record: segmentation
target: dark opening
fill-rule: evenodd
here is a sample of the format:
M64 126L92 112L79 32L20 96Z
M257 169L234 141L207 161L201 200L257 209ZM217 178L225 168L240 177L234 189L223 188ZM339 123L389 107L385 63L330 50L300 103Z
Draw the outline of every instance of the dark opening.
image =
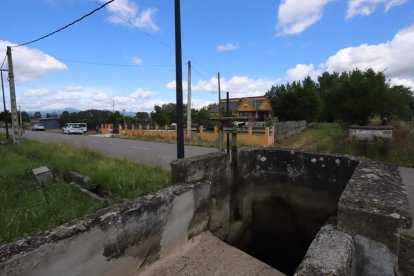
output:
M293 275L300 264L310 244L323 224L331 216L326 214L311 213L307 210L303 212L293 207L286 201L278 197L268 197L270 198L254 202L252 203L252 221L249 230L248 238L244 241L248 242L243 245L243 250L250 255L270 265L280 271L288 275Z

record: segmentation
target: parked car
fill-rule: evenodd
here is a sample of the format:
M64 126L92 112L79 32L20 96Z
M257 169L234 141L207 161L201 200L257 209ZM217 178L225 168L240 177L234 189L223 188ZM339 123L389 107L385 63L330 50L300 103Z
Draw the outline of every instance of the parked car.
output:
M45 126L42 124L35 124L32 126L32 130L35 131L45 131Z
M79 123L78 125L80 126L84 134L85 133L87 132L87 124L85 123Z
M83 134L83 130L82 129L79 125L80 124L74 123L67 123L63 128L63 134Z

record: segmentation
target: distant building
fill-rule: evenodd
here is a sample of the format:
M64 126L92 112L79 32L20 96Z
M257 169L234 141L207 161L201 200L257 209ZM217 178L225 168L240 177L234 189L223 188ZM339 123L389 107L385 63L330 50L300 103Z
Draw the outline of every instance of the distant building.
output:
M32 119L31 122L32 125L39 123L44 125L45 127L45 129L59 129L60 127L60 118L40 118L38 119Z
M229 99L229 108L232 116L243 117L250 122L259 121L263 121L268 118L272 118L273 112L272 107L269 100L267 96L258 96L256 97L235 98ZM211 105L210 111L213 115L218 116L219 112L218 104ZM225 116L226 106L226 99L221 99L220 103L222 112L222 116Z

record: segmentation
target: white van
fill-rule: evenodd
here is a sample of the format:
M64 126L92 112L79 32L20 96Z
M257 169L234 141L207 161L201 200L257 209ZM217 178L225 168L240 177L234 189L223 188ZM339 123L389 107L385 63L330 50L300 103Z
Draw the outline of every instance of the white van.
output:
M83 133L86 133L87 131L87 123L78 123L79 127L82 129Z
M83 130L81 128L78 123L67 123L63 128L63 134L83 134Z

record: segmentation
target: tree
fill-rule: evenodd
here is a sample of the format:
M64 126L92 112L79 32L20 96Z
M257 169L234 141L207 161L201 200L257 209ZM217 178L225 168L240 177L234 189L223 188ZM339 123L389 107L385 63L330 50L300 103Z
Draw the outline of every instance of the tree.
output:
M272 86L272 87L266 94L269 98L274 110L275 114L281 121L294 120L305 120L309 122L315 121L318 118L321 111L321 101L318 92L318 86L309 76L301 82L294 82L283 85Z
M144 122L150 119L149 114L146 112L137 112L135 116L138 121L144 121Z
M33 118L37 119L42 117L41 113L37 111L37 112L34 113Z
M167 111L163 110L160 106L156 105L154 107L154 112L151 112L150 114L152 122L153 121L160 126L167 125L169 121L168 115L169 115Z
M210 119L211 115L208 109L209 108L201 108L200 110L192 109L192 119L193 123L199 126L203 125L206 128L210 128L213 126L211 121Z

